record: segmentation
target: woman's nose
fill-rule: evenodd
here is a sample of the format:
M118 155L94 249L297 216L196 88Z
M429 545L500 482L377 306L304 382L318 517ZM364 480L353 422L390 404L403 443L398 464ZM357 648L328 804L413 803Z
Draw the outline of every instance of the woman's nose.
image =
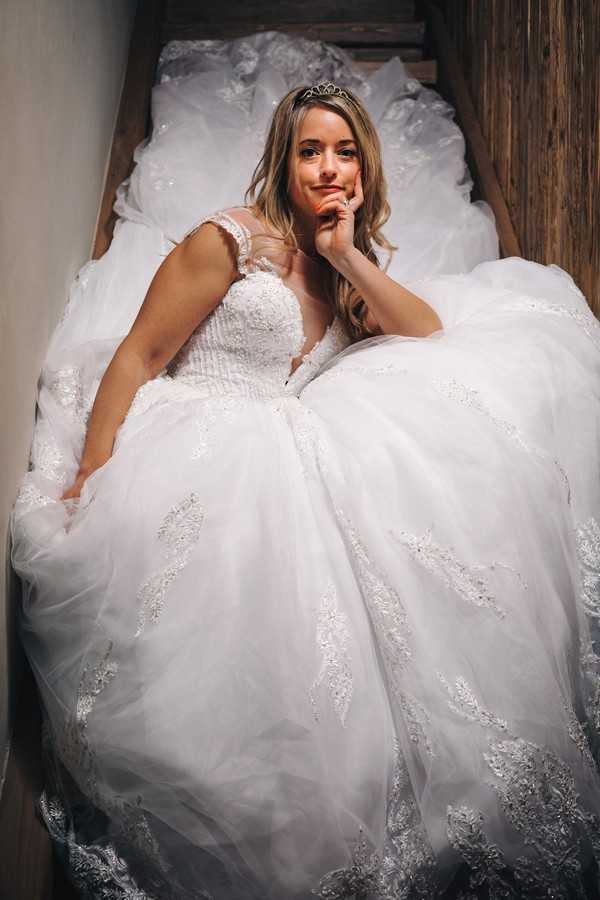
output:
M334 154L323 153L321 159L321 177L326 178L331 178L335 177L337 170L335 156Z

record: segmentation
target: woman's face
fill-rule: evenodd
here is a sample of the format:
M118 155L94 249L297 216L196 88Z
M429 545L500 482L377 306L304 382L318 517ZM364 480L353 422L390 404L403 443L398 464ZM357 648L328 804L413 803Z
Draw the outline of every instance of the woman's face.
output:
M290 151L288 161L288 192L293 210L306 216L314 216L317 205L328 196L340 192L350 199L354 194L356 175L360 168L358 146L351 129L346 120L332 110L319 107L311 107L303 118Z

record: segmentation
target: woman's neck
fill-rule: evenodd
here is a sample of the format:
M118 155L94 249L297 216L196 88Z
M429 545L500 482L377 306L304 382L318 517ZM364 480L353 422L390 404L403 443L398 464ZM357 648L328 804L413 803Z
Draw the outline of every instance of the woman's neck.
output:
M316 227L316 218L308 215L300 210L294 209L294 234L298 246L307 256L316 258L320 257L316 249L314 240Z

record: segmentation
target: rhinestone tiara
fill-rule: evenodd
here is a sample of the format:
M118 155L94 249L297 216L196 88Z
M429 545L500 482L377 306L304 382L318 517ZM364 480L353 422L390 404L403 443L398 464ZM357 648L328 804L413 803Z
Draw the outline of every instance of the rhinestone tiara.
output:
M327 96L331 96L331 95L343 97L347 100L351 99L345 90L343 90L332 82L321 82L305 91L299 98L299 103L312 97Z

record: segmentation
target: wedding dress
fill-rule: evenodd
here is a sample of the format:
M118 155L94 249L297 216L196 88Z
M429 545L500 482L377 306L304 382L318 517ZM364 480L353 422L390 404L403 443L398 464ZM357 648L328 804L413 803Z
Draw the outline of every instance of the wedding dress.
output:
M600 328L571 277L561 269L515 258L499 261L492 217L484 204L469 204L461 137L439 97L407 80L397 60L366 82L338 49L271 33L232 42L191 42L166 46L154 95L154 135L137 153L137 169L119 194L120 221L109 253L80 272L42 374L31 470L24 478L13 518L13 560L25 586L20 630L44 701L49 772L40 810L82 895L96 898L254 900L398 900L433 896L593 898L598 890L600 787L597 764L600 717L600 661L597 644L600 537ZM298 252L285 268L273 254L256 255L251 239L257 223L240 201L273 104L288 86L323 78L347 84L362 94L382 134L394 214L386 233L399 248L388 271L436 308L444 328L424 339L382 336L351 345L336 318L317 342L306 341L305 315L315 295L314 261ZM62 503L59 496L75 474L89 412L101 374L136 313L152 274L173 243L207 220L231 236L241 276L164 372L140 388L117 436L113 457L85 483L79 503Z

